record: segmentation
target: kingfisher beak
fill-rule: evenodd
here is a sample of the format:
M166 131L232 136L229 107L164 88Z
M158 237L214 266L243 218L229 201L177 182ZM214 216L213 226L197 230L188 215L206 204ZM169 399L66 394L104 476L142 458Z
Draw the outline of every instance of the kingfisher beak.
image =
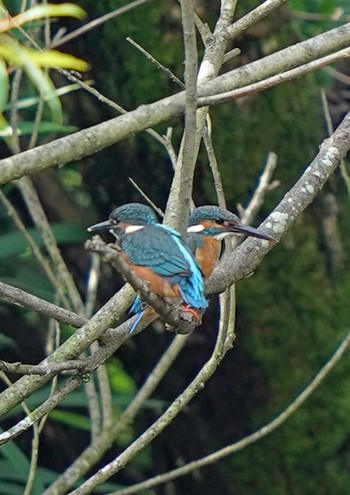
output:
M97 232L95 233L106 231L104 230L109 230L111 227L111 223L110 220L95 224L87 228L87 231L90 232Z
M275 239L271 236L265 233L258 229L251 227L251 226L240 223L239 224L233 225L233 224L227 227L227 230L231 232L244 235L258 238L270 241L275 241Z

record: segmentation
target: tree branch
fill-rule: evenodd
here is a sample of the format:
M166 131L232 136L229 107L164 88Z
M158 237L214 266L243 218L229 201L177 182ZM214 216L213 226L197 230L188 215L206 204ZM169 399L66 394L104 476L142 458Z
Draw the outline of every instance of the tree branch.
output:
M29 174L38 172L54 166L59 166L95 153L131 135L168 120L183 113L185 109L185 96L182 92L148 105L144 105L133 111L97 125L13 156L0 161L0 185ZM199 86L198 91L198 96L208 96L232 90L255 82L306 63L348 46L350 30L350 22L340 27L336 28L246 65L231 71Z
M129 495L158 485L189 474L194 471L218 461L223 458L233 454L258 441L271 433L279 427L293 414L298 410L315 391L339 361L349 347L350 343L350 333L348 333L333 355L321 369L314 378L302 392L277 416L271 421L252 434L205 457L188 463L181 467L121 490L108 494L111 495Z
M234 331L231 327L227 328L227 324L234 324L234 320L228 318L229 310L229 305L225 305L225 311L228 311L227 316L220 319L221 324L215 348L210 358L202 368L195 378L184 391L154 423L136 440L131 444L115 459L101 469L87 481L71 492L71 495L84 495L90 493L99 484L104 482L121 469L144 448L169 425L172 421L184 408L188 403L199 391L203 389L205 383L213 374L228 350L231 349L234 336Z
M25 308L29 308L48 317L53 318L60 322L70 325L76 328L80 327L87 322L86 318L40 298L18 288L0 281L0 298L11 304L13 304Z
M326 139L320 147L320 151L301 177L272 212L261 225L263 230L269 230L274 237L278 241L294 223L304 210L313 200L350 149L350 111L330 138ZM207 282L206 287L208 293L222 292L226 288L236 281L251 273L261 261L264 256L272 249L273 243L266 241L247 239L229 255L225 257Z

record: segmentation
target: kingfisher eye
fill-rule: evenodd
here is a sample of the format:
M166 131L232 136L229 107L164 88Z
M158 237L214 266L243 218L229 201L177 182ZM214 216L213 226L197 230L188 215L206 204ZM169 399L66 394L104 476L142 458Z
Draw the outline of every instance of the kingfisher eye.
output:
M220 218L218 218L217 220L216 218L216 223L220 225L224 223L224 220Z

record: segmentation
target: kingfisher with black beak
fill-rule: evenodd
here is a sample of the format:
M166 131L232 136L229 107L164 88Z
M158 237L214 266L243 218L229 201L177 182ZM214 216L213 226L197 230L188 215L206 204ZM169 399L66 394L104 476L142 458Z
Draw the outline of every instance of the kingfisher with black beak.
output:
M270 241L276 240L271 236L258 229L249 226L242 223L236 214L214 205L206 205L194 209L190 217L187 232L186 242L201 268L204 279L207 279L212 273L220 257L222 244L222 240L233 235L243 235L250 236Z
M98 232L108 231L114 235L119 249L123 258L141 280L148 282L151 290L159 296L165 299L181 298L184 306L183 311L192 313L199 320L199 313L195 310L203 310L209 305L204 295L204 284L201 271L196 261L181 236L177 231L158 223L156 215L150 207L139 203L130 203L119 207L112 211L108 220L94 225L88 228L89 232ZM130 333L134 331L144 313L141 300L137 296L130 311L139 315L133 324Z

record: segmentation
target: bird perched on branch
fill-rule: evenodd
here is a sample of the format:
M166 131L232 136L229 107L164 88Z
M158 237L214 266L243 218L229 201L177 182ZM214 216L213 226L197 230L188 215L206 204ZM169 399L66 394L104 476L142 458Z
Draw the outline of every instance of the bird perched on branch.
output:
M204 295L204 285L201 271L187 246L178 232L157 222L157 218L151 208L145 205L137 203L130 203L119 207L112 211L107 221L90 226L87 231L94 232L109 231L115 236L121 255L141 280L148 282L151 290L159 296L165 299L181 298L184 304L183 311L192 313L195 317L199 318L198 310L204 309L209 305ZM132 333L142 317L144 312L140 298L136 298L130 311L139 315L129 332Z
M206 205L194 209L190 217L187 232L186 242L201 268L204 278L207 279L212 273L220 257L222 240L230 236L239 234L264 239L270 241L274 241L273 237L259 230L244 224L240 220L237 215L229 211L214 205Z

